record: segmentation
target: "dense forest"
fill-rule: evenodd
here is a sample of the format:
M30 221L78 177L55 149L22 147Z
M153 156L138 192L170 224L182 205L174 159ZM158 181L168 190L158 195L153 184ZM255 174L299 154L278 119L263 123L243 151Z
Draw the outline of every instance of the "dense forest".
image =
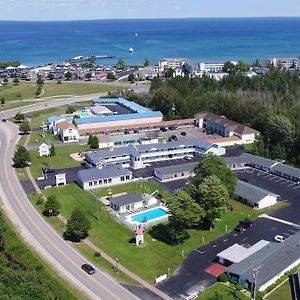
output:
M218 81L206 77L198 78L179 77L163 79L155 77L152 82L149 95L139 96L132 93L127 94L128 98L163 113L166 119L188 118L193 117L196 112L205 111L210 111L226 117L254 128L262 133L254 148L257 154L274 159L285 159L291 164L300 165L300 83L299 72L290 72L283 70L274 69L266 74L252 77L243 76L241 72L233 72L222 80Z
M47 269L47 265L41 264L34 254L28 250L3 217L0 211L0 300L17 299L44 299L78 299L73 295L71 294L59 279L54 278Z

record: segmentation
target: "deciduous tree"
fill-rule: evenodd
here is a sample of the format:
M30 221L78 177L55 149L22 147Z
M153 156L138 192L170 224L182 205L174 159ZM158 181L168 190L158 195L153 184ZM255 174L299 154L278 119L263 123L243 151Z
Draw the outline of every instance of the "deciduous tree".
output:
M20 145L19 145L16 150L13 157L13 160L15 167L22 167L27 166L30 161L30 154L24 146Z

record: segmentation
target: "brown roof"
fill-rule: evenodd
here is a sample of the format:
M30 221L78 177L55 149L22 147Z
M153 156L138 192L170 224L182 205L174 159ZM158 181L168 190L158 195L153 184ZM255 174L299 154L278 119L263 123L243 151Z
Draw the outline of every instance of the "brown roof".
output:
M65 130L70 128L75 129L77 129L75 125L71 123L65 122L61 122L57 124L57 127L62 130L64 131Z
M211 112L200 112L195 115L195 118L202 118L206 120L212 121L223 126L231 131L232 131L239 134L243 134L258 133L256 130L245 125L236 122L232 120L228 119L224 116L220 116L215 114Z
M86 129L79 129L80 136L81 135L82 135L90 133L111 132L120 130L131 129L139 129L139 128L143 129L147 128L158 129L163 126L168 126L172 125L175 126L187 124L192 124L194 123L194 119L190 118L192 119L185 119L166 121L158 122L145 125L138 125L140 124L129 126L114 126L98 128L98 127Z

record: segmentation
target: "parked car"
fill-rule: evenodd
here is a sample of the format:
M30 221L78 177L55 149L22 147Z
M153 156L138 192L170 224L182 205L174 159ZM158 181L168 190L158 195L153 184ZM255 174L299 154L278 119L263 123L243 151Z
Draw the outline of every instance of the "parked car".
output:
M249 220L245 219L245 220L239 222L239 224L240 224L246 228L248 228L253 226L253 222Z
M180 133L181 135L186 136L186 132L184 131Z
M170 126L169 129L169 130L173 130L178 129L174 126Z
M175 141L179 140L178 139L176 135L171 135L171 139Z
M193 159L189 156L185 156L184 159L186 160L190 160Z
M95 269L89 264L83 264L81 267L82 271L83 270L90 275L94 274L95 273Z
M54 169L50 168L44 168L43 171L43 173L47 174L52 173L56 172L55 171Z
M162 127L161 126L160 131L165 132L168 130L164 127Z
M2 122L7 122L7 120L6 119L2 119Z
M274 242L275 241L279 243L281 243L285 241L285 238L284 237L280 235L276 235L274 238Z

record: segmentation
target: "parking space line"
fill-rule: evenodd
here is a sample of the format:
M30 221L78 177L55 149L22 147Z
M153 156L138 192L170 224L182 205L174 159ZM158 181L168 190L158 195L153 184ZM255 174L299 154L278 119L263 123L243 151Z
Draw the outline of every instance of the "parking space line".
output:
M213 248L216 248L217 246L218 245L213 245Z
M272 180L277 178L278 177L274 176L270 178L267 180Z
M194 251L200 254L205 254L206 251L200 251L196 249L194 249Z
M300 188L300 185L299 185L295 187L294 186L293 190Z
M279 179L274 182L279 182L285 179L281 178Z
M292 183L286 186L288 186L289 187L295 185L296 185L296 183Z
M235 237L239 234L237 234L235 232L234 237Z
M290 236L290 234L284 232L281 234L288 236Z
M264 176L264 178L266 178L274 175L270 174L266 174L268 175Z
M228 239L223 239L223 243L224 242L228 241Z

